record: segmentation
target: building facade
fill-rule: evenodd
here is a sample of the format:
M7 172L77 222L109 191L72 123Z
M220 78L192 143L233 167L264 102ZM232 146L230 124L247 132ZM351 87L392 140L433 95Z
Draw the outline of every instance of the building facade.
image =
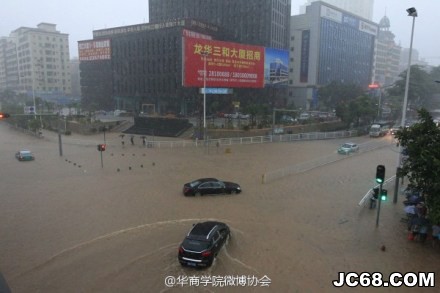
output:
M203 38L227 40L231 38L217 26L192 19L183 19L156 23L149 23L93 31L93 40L79 41L79 52L82 100L85 107L90 108L100 107L108 110L113 109L131 110L135 112L142 112L142 105L154 105L155 112L165 114L169 112L187 114L198 111L201 103L199 89L194 87L184 87L182 78L183 66L182 54L183 44L183 37L188 36ZM228 103L241 94L255 95L255 91L249 90L247 93L244 89L235 91L233 95L223 96L223 103ZM105 54L97 55L98 51L92 51L91 55L87 53L86 49L91 47L105 49ZM221 99L214 95L209 100Z
M374 0L326 0L322 2L324 2L331 5L366 19L371 21L373 18ZM308 2L300 7L300 14L304 14L307 6L313 2L322 1L320 0L306 0Z
M375 65L373 80L373 82L379 84L382 88L393 84L397 80L400 73L399 66L401 51L401 47L395 43L395 36L390 30L390 22L388 17L384 16L379 23L379 29L376 46Z
M313 2L306 10L305 14L291 17L291 25L289 79L289 97L297 106L307 110L314 109L318 106L317 93L318 89L334 81L345 84L353 84L366 89L371 82L373 73L375 44L378 28L377 24L322 2Z
M403 48L401 52L399 66L399 71L401 72L406 71L408 67L409 57L409 52L410 52L409 48ZM419 53L417 49L412 48L411 55L411 66L414 65L418 65L422 67L429 67L429 63L424 60L420 58Z
M81 97L80 77L80 71L79 67L80 63L78 58L75 58L70 60L71 80L71 86L72 88L71 93L72 97L77 97L77 98Z
M180 1L172 0L149 0L149 18L150 22L159 22L177 19L191 18L201 20L221 27L234 37L231 41L248 44L283 49L288 49L288 44L289 28L291 5L291 0L260 0L256 1L242 0L184 0Z
M0 71L5 72L4 79L0 84L7 88L18 91L36 94L44 98L45 97L56 95L67 95L71 93L70 63L68 39L68 34L61 33L56 30L56 25L48 23L39 23L36 28L21 27L13 31L3 44L4 52L0 57L5 59L0 64L6 64L6 69Z
M234 1L156 1L149 1L150 9L150 23L93 31L93 40L79 41L82 102L87 107L102 107L106 109L118 109L131 110L136 113L142 112L144 105L154 105L156 113L165 114L170 112L187 114L200 113L202 102L198 87L184 87L182 78L183 62L182 57L183 37L190 36L215 40L283 49L287 48L290 10L290 0L270 1L266 0L257 2L240 0ZM229 93L224 95L210 94L207 109L208 114L218 111L232 111L245 100L249 103L269 104L271 106L285 102L288 87L274 86L270 88L235 88ZM108 57L98 59L81 56L81 48L95 47L94 42L107 42ZM278 69L279 75L286 74L286 70Z

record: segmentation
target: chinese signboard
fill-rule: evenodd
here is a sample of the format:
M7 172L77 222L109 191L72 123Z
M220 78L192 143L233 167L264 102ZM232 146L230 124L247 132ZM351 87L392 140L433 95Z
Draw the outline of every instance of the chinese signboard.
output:
M183 85L187 87L203 87L205 77L207 87L246 88L264 88L264 47L247 45L242 44L184 37L183 76ZM204 67L206 64L206 77L204 74Z
M300 82L305 83L309 82L308 81L309 65L310 42L310 30L306 30L302 31L301 54L300 73Z
M199 92L202 94L204 94L206 90L206 95L207 94L232 94L233 90L228 88L200 88Z
M109 39L104 39L102 40L98 40L80 41L78 42L79 58L80 61L84 61L107 60L111 60L111 48Z
M208 35L204 34L203 34L189 30L185 29L183 29L182 32L183 36L186 37L199 38L212 40L212 37Z

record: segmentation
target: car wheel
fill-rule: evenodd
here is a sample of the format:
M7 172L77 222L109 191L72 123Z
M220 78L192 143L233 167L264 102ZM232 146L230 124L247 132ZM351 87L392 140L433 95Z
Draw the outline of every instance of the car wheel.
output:
M198 191L195 193L195 196L202 196L202 193Z

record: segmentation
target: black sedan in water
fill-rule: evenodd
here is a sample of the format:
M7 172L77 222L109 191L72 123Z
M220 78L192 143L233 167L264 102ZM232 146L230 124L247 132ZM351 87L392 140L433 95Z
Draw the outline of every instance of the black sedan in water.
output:
M219 180L215 178L201 178L188 183L184 184L183 190L183 194L186 196L191 195L196 196L194 195L217 194L228 194L239 193L242 191L240 185L236 183Z

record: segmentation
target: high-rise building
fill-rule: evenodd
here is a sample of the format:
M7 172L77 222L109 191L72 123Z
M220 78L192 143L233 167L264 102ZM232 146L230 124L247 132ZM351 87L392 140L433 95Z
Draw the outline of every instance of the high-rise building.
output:
M374 59L375 43L379 25L365 19L322 2L313 2L306 10L306 14L292 16L291 25L289 77L289 99L293 101L296 106L305 109L313 109L319 104L317 92L319 87L327 85L333 81L346 84L353 84L367 89L372 80L372 76L374 65Z
M80 78L80 68L79 70L80 63L78 58L75 58L70 60L71 77L71 81L72 89L71 93L73 97L81 97Z
M259 47L258 52L251 50L238 50L231 47L210 44L213 58L222 57L215 62L207 62L207 71L218 66L232 66L241 70L251 64L262 64L261 74L252 75L263 81L265 72L264 60L259 58L268 46L271 50L271 56L287 53L290 16L290 0L260 0L256 1L234 0L206 0L202 1L188 0L149 0L150 23L139 24L93 31L93 40L79 41L82 102L87 107L97 106L106 109L125 109L140 113L145 105L154 105L156 113L202 113L200 108L201 100L200 85L186 83L186 75L181 73L189 67L184 64L190 50L183 51L186 38L207 39L231 44ZM232 88L225 94L210 93L207 109L208 113L219 111L237 111L239 107L257 103L274 107L284 102L287 95L286 81L288 57L273 61L271 65L275 73L270 86L263 85L258 88L241 84L224 84L220 87ZM214 87L207 78L207 87ZM101 49L108 53L100 54Z
M10 36L3 41L4 54L0 54L0 64L6 64L6 69L0 69L0 72L6 71L5 77L6 81L1 81L0 84L7 88L30 93L37 94L42 98L53 95L67 94L71 93L70 63L69 56L68 34L61 33L56 30L56 25L48 23L39 23L36 28L21 27L11 32ZM4 76L0 74L0 78Z
M373 16L374 0L324 0L323 2L334 6L351 13L369 20L372 20ZM304 14L307 6L313 2L322 1L320 0L307 0L307 3L301 6L300 7L300 14Z
M0 40L0 90L11 90L18 91L20 88L19 81L17 56L16 43L14 38L8 37L2 37Z
M236 42L282 49L288 49L289 26L291 6L291 0L257 0L259 1L240 0L149 0L149 18L150 22L158 22L176 19L192 18L202 20L213 24L228 30L234 37Z
M388 86L392 84L397 80L400 73L399 66L401 51L401 47L395 43L395 36L390 30L390 22L387 16L384 16L379 23L379 30L376 44L375 65L373 80L374 83L377 83L382 86Z
M400 58L399 69L400 72L406 71L408 67L409 56L409 52L410 52L409 48L403 48L401 52ZM427 67L429 66L428 62L427 62L421 58L420 59L419 53L417 49L412 48L411 55L411 66L414 65L418 65L422 67Z

